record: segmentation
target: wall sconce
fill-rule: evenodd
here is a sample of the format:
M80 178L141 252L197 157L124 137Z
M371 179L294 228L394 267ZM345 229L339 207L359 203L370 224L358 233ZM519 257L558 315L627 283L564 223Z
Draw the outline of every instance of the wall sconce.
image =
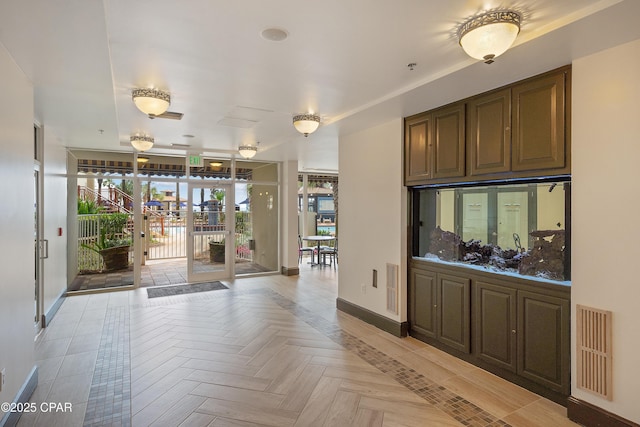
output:
M317 130L319 126L321 120L319 116L314 114L298 114L293 117L293 124L297 131L301 133L306 137Z
M144 113L151 116L157 116L166 112L170 104L170 93L156 89L150 89L146 88L144 89L134 89L132 92L132 99L137 108Z
M146 151L152 148L154 142L154 138L150 136L146 135L132 135L130 138L130 143L137 151L142 152Z
M137 158L137 162L140 163L144 164L149 162L149 157L139 156Z
M243 145L239 147L238 151L241 156L246 159L250 159L254 157L256 155L257 151L257 146L245 145Z
M494 59L506 51L514 42L520 30L521 15L518 12L507 10L496 11L488 12L472 18L461 25L458 31L459 43L468 55L476 59L482 60L488 64L493 63Z

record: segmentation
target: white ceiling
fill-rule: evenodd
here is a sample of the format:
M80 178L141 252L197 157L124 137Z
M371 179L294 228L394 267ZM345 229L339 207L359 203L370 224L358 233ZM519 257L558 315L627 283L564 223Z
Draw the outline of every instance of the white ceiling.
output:
M236 150L239 145L260 142L257 160L298 160L300 170L337 171L338 136L399 117L406 116L566 64L577 57L640 37L640 3L636 0L515 0L511 2L456 0L295 0L198 0L178 1L156 0L26 0L11 2L5 0L0 7L0 40L35 86L36 119L68 146L104 150L132 151L127 143L130 135L140 131L155 136L157 153L171 153L170 144L190 144L193 150L207 152ZM502 6L522 12L523 26L515 46L489 66L468 58L457 43L455 31L464 20L483 11ZM171 110L185 113L181 121L149 119L131 102L131 90L138 87L156 87L171 92ZM321 128L306 139L291 124L293 114L311 111L322 116ZM262 30L274 27L287 30L289 37L280 43L261 38ZM418 63L412 72L406 64ZM240 123L243 128L220 123Z

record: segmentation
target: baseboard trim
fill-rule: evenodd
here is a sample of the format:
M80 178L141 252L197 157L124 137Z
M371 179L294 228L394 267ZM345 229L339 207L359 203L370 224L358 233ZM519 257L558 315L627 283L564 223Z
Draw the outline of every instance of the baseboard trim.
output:
M349 302L340 298L336 298L336 305L339 310L358 318L387 332L399 337L406 337L408 329L408 322L397 322L374 312Z
M282 266L281 269L281 274L285 276L290 276L299 275L299 267L288 267Z
M38 369L36 365L32 369L25 382L19 391L13 403L27 403L38 385ZM12 412L5 413L4 417L0 421L0 427L12 427L16 426L22 413L18 411Z
M63 290L58 296L52 305L48 312L42 315L42 322L41 327L46 328L47 327L63 303L66 296L66 290Z
M567 400L567 415L570 420L587 427L639 427L640 425L616 415L594 405L571 396Z

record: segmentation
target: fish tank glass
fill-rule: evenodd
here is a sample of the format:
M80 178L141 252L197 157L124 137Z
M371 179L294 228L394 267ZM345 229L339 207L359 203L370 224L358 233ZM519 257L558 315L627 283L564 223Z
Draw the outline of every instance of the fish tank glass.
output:
M413 230L412 252L413 257L472 266L497 272L563 282L570 280L570 181L554 181L480 186L428 188L413 190L412 226Z

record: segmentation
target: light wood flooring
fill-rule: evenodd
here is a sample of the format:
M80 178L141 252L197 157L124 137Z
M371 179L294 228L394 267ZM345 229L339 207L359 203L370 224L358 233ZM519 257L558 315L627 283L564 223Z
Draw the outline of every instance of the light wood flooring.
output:
M68 297L51 324L35 342L39 368L39 384L31 401L72 403L72 412L38 412L24 414L18 426L90 426L94 425L254 427L265 426L507 426L571 426L564 408L412 338L397 338L335 309L338 271L331 268L312 269L304 263L300 276L287 277L278 275L246 278L224 283L231 289L170 297L148 299L146 289Z

